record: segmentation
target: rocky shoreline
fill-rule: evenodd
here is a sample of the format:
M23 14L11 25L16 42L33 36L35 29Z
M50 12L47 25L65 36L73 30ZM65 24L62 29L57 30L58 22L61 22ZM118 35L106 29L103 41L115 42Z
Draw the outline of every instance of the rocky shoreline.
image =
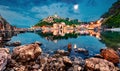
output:
M120 49L117 50L117 52L112 49L103 49L100 51L101 53L89 58L85 59L85 60L80 57L69 57L69 52L60 50L57 50L55 54L51 55L50 55L46 53L42 52L42 50L38 43L35 43L31 44L18 46L14 48L12 53L10 55L9 49L7 48L0 48L0 71L119 71L120 69L117 65L120 61Z

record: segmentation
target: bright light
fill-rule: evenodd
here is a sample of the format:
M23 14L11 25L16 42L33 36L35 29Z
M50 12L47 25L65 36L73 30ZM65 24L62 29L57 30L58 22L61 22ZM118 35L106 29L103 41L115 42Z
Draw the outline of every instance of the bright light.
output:
M74 5L74 10L78 10L79 5L77 4Z

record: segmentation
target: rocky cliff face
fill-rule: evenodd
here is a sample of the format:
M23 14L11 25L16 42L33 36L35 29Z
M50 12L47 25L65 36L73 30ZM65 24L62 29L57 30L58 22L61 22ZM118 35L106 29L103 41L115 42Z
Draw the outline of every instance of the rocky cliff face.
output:
M14 29L14 27L9 24L1 15L0 18L0 31L8 31L9 30L10 31Z
M0 42L1 44L0 45L1 47L3 44L1 42L7 41L11 40L9 39L15 34L11 31L13 31L17 28L11 25L0 15ZM8 31L9 32L4 32L4 31Z
M103 22L103 26L107 27L108 28L113 28L120 27L120 0L116 1L118 2L115 2L109 10L109 11L102 15L103 18L105 18L105 22Z

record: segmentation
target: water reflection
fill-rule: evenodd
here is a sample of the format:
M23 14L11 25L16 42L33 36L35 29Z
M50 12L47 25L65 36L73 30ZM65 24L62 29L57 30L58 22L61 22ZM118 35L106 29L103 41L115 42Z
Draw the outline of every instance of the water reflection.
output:
M65 50L69 50L67 48L69 43L71 43L71 50L71 54L69 55L72 55L86 57L86 54L88 56L92 56L93 55L99 53L100 49L105 47L105 45L99 41L101 35L100 34L100 29L99 31L89 30L81 29L83 30L71 30L64 32L66 31L61 30L57 30L53 31L54 30L48 30L36 32L32 32L20 33L21 34L17 33L16 32L17 36L14 36L15 32L10 34L10 33L5 35L10 38L12 39L8 42L11 42L20 41L22 45L26 44L35 43L33 42L38 41L42 43L43 45L41 47L44 53L45 52L52 54L55 51L59 49ZM89 51L89 54L91 55L88 55L88 51L87 54L86 53L77 53L74 51L72 51L73 50L75 49L76 50L85 50ZM10 48L12 52L12 49L15 47L7 47ZM64 37L63 35L64 33ZM58 34L55 34L56 33ZM81 49L78 49L79 48Z
M68 39L75 38L77 38L81 36L85 36L85 35L89 36L93 36L99 40L107 46L107 47L115 49L120 48L120 32L116 32L104 31L101 32L101 30L96 30L98 31L93 30L89 30L83 29L81 30L45 30L37 32L35 33L37 34L41 37L49 41L51 41L55 43L56 43L60 40L66 39L64 40ZM18 32L1 32L0 35L0 46L2 47L5 42L10 41L13 36L18 36L16 35L20 33ZM32 40L31 41L31 42L35 42L36 40L34 36L35 35L30 35L34 37L34 38L30 39L32 38L27 38ZM23 36L22 38L28 37L28 34L27 36ZM20 39L16 40L18 39L15 40L17 41Z
M5 46L3 44L8 41L10 41L12 37L17 35L19 33L17 32L0 32L0 46Z
M56 40L65 39L72 38L76 38L80 36L81 35L86 35L93 36L100 40L101 39L100 35L101 36L100 32L102 31L100 30L96 30L98 31L93 30L89 30L84 29L80 30L43 30L42 32L36 33L42 37L46 38L48 40L55 41L56 43Z
M101 34L102 42L106 44L107 47L115 49L120 48L120 32L116 32L109 31L105 32L101 32Z

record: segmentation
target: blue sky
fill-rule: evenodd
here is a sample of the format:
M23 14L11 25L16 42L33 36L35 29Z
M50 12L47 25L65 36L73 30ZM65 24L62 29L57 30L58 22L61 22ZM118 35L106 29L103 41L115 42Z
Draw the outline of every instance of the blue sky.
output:
M56 13L60 16L65 18L68 17L74 19L79 19L81 21L93 21L99 19L102 14L108 11L108 10L114 2L118 1L116 0L0 0L0 13L9 23L18 27L29 27L33 25L39 21L39 20L48 16L53 15ZM77 8L73 8L76 6L77 6Z

